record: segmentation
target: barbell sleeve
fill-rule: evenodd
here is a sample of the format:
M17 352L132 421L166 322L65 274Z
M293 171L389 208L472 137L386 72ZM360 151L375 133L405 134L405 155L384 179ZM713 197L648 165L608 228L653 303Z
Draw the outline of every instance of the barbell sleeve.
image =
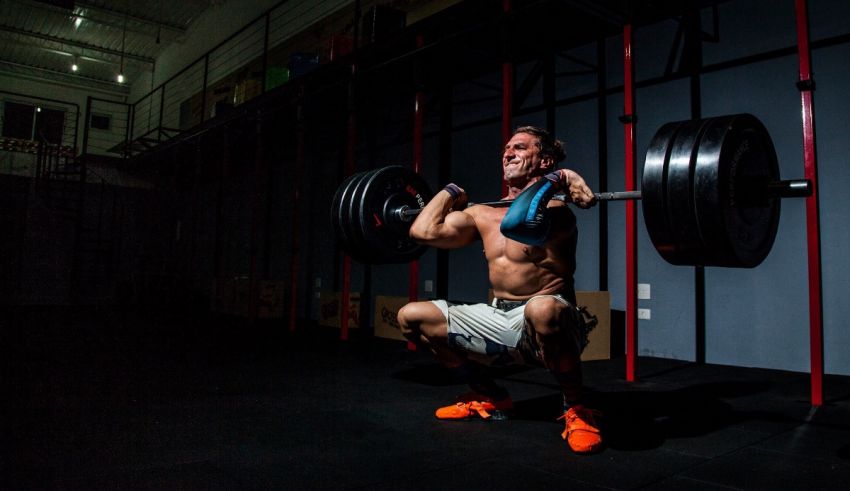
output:
M804 179L799 179L795 180L785 180L768 183L766 192L769 197L787 198L800 197L808 197L812 195L812 184L810 180Z
M621 191L617 192L605 192L595 193L594 195L598 201L608 201L631 200L637 200L642 198L641 191Z

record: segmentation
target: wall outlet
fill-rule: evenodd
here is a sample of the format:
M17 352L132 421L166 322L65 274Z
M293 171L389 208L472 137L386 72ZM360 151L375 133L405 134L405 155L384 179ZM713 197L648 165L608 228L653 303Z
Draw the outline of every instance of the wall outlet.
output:
M651 298L651 291L650 284L644 283L637 283L637 298L641 300L647 300Z
M651 309L638 308L638 319L645 320L650 320L651 318Z
M429 293L433 292L433 281L431 280L425 280L424 283L424 292Z
M322 281L321 277L316 277L315 280L315 288L320 289L322 285Z

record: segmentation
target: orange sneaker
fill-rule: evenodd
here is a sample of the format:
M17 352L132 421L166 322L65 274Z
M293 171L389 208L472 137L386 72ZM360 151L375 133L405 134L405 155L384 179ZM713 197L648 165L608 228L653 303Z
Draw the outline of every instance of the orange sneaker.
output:
M439 408L435 411L435 416L439 419L459 420L466 419L470 419L476 415L484 419L503 420L508 418L506 411L510 411L513 407L512 399L509 397L495 401L488 397L477 393L470 393L461 396L456 404Z
M565 419L565 429L562 434L562 438L567 441L570 447L574 452L584 454L591 453L600 449L602 445L602 438L595 419L597 417L601 417L601 412L587 408L581 405L577 405L572 407L561 416L558 420Z

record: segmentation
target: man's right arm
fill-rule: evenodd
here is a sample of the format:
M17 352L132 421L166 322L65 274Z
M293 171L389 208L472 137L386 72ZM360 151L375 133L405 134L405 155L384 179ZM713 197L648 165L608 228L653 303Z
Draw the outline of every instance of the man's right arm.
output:
M470 244L479 238L475 220L471 215L463 211L452 211L453 208L461 209L466 206L467 197L462 189L453 185L449 185L434 196L417 216L410 229L409 234L411 238L422 244L435 247L449 249L463 247Z

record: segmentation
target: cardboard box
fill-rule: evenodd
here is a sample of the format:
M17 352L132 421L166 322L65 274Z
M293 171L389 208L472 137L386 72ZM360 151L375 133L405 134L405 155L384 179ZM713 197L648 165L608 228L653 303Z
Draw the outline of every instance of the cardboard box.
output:
M237 106L254 98L262 93L262 82L257 79L249 78L236 83L234 87L233 98L233 105Z
M322 326L333 327L340 328L340 292L323 291L320 293L319 306L319 316L318 323ZM360 325L359 321L360 307L360 292L351 292L349 297L348 312L348 328L358 328Z
M257 314L258 318L266 319L273 318L283 318L284 314L284 296L285 292L284 283L280 281L262 280L258 286L258 295Z
M288 65L289 75L292 78L304 75L319 67L319 56L315 53L294 53L290 56L290 60Z
M290 80L290 72L288 67L281 67L271 66L267 68L266 75L266 89L267 91L284 84Z
M250 291L250 284L248 276L240 276L232 279L233 285L233 300L229 310L226 312L234 315L247 316L250 308L250 301L249 297Z
M337 33L331 37L329 49L329 60L334 61L353 52L353 37L342 33Z
M606 291L576 291L577 305L586 307L589 312L597 317L598 323L596 327L589 333L589 343L582 354L582 361L611 359L611 321L610 292Z
M379 296L376 297L374 323L374 335L377 337L400 340L406 340L400 332L397 317L398 311L409 302L409 297L387 296Z

